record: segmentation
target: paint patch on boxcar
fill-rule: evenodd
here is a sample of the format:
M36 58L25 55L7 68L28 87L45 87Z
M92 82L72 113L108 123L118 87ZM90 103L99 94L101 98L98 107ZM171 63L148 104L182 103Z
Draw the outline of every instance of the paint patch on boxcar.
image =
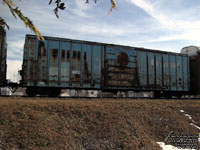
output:
M122 70L124 67L125 66L127 66L129 61L129 57L128 57L127 53L123 52L119 52L117 58L117 62L121 67Z

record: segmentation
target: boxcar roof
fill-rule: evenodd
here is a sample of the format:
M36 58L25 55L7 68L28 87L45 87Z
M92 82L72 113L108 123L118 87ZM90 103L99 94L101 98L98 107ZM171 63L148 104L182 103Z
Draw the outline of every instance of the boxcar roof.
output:
M128 48L133 49L144 51L156 52L170 54L168 53L173 54L184 56L188 56L189 55L175 52L164 51L162 50L151 49L140 47L129 46L117 44L105 43L103 43L91 41L80 40L74 39L63 38L57 37L44 36L45 39L50 40L65 41L71 41L81 43L93 45L109 46L116 46ZM30 37L34 38L38 38L37 37L36 35L26 34L26 38Z

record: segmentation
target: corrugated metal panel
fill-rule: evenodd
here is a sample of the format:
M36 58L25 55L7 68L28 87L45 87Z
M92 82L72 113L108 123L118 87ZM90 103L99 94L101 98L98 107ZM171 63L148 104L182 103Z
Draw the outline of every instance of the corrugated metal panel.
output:
M72 85L75 86L80 86L81 76L81 44L79 43L72 43L72 52L71 50L72 58L71 73L71 77Z
M148 84L147 80L148 80L147 68L148 64L147 66L148 57L145 51L139 51L138 49L137 54L137 62L141 62L143 63L138 63L138 75L139 79L140 83L139 81L140 86L147 86Z
M138 68L139 72L138 73L140 81L140 89L151 90L160 90L165 91L169 90L176 91L188 91L188 65L187 63L188 57L184 55L179 55L171 53L161 52L156 51L154 52L143 49L142 50L138 49L137 50L137 54ZM182 67L185 66L184 68Z
M92 61L94 62L92 62L93 66L92 64L93 68L92 74L93 78L93 85L95 85L99 87L100 87L101 81L101 58L102 60L101 53L101 46L94 45L92 48L93 48L92 51L93 56L92 59L93 57Z
M92 58L91 53L91 45L87 44L82 44L82 57L83 55L82 59L83 57L82 65L82 69L83 67L82 72L82 81L84 86L89 87L90 87L91 79L92 81L91 74L91 56Z
M162 62L161 53L155 53L155 57L156 67L155 73L156 71L156 80L155 78L156 82L156 86L157 88L161 88L162 86Z
M70 76L70 71L69 73L70 67L70 42L65 42L63 41L59 44L61 44L60 49L61 47L61 71L60 75L61 73L61 79L60 77L61 82L61 86L69 86Z
M34 83L36 79L35 76L36 70L35 72L36 63L35 65L35 60L36 44L36 39L30 38L29 37L27 42L28 42L26 53L27 51L27 71L28 69L27 75L27 79L29 82L28 86L29 85L35 85Z
M183 76L183 63L182 65L183 61L181 56L176 56L176 63L177 69L176 73L178 74L176 76L177 80L176 78L177 82L176 80L177 86L177 90L183 90L184 86L183 81L184 81Z
M154 53L150 52L147 52L148 66L148 84L150 88L153 87L155 87L155 66Z
M170 82L170 76L169 72L170 74L169 67L169 55L168 54L164 54L162 55L163 61L163 86L167 88L165 89L169 89L170 85L169 80Z
M176 90L176 56L174 55L170 55L170 61L169 59L170 65L170 89L172 90Z
M38 49L37 64L37 72L36 77L37 75L37 81L39 85L43 85L47 84L47 47L46 49L47 45L47 41L43 42L44 41L40 41L38 45Z
M50 43L49 41L49 65L48 63L49 67L48 66L49 70L49 85L52 86L56 86L58 85L58 81L59 73L58 74L59 66L59 41L53 40L52 39Z

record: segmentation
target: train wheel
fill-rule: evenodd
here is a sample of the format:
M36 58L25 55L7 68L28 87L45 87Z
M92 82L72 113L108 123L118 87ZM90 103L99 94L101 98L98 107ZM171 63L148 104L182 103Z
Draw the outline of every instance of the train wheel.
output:
M168 99L172 99L172 94L169 92L164 92L164 98Z
M157 99L161 98L162 96L161 92L159 91L154 91L154 98Z
M172 95L168 94L170 95L166 95L165 98L170 99L172 99Z
M36 96L36 92L34 88L29 88L31 87L28 88L27 86L26 90L26 94L30 97L35 97Z
M59 97L61 93L61 89L58 89L54 88L56 89L51 89L49 95L51 97Z
M183 98L182 97L182 94L180 93L175 96L179 99Z

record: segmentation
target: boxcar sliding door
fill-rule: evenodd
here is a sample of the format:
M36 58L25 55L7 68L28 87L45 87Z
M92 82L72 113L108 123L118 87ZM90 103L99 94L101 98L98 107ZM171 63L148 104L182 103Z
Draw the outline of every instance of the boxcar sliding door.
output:
M105 59L105 74L104 87L108 88L109 87L113 88L126 89L130 89L136 86L137 86L138 81L137 80L137 71L136 51L133 49L128 48L124 47L114 46L106 46Z

